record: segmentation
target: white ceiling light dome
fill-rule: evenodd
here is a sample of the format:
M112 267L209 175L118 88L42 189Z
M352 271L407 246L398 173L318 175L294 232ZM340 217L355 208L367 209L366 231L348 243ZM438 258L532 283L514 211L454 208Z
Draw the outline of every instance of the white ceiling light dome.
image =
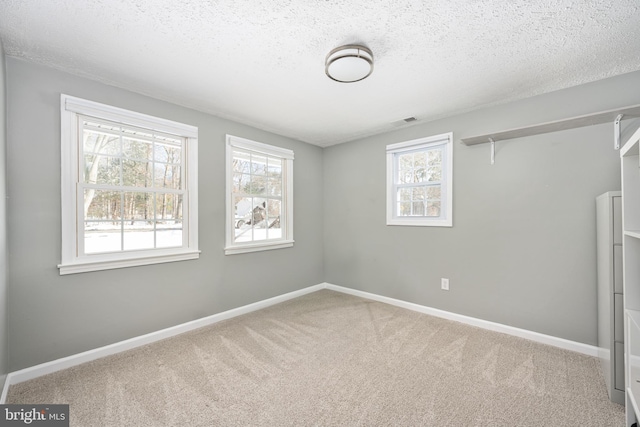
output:
M328 77L338 82L348 83L355 82L362 80L369 76L373 70L373 55L371 50L361 45L346 45L334 49L327 55L325 63L325 71Z

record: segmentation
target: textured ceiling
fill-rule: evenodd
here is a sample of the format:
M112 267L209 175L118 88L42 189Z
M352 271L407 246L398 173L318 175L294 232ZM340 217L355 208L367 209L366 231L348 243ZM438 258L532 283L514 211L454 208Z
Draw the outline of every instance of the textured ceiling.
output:
M42 64L234 120L317 145L326 146L396 129L394 122L413 115L418 123L613 76L640 69L640 2L636 0L312 0L3 0L0 4L0 35L6 54ZM365 81L349 84L333 82L324 73L324 57L332 49L346 43L362 43L374 51L375 71Z

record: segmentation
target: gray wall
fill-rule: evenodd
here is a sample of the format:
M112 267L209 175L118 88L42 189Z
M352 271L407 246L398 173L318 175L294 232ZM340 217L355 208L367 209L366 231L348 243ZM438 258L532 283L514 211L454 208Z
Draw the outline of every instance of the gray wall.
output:
M612 126L608 124L497 143L496 165L489 165L489 145L467 147L458 142L464 137L639 103L640 94L630 89L640 86L640 72L511 103L323 149L202 113L12 58L6 58L7 137L4 141L4 123L0 121L0 157L6 143L6 193L4 172L0 176L0 264L7 277L0 275L0 320L8 307L8 357L5 325L0 330L0 374L12 371L147 333L325 281L589 344L596 344L595 197L605 191L620 189L618 153L612 150ZM60 261L60 92L200 127L199 202L201 256L200 260L63 276L59 276L56 266ZM295 246L288 249L224 257L224 135L228 133L294 150ZM449 131L454 131L454 228L394 227L385 225L385 145ZM451 291L439 290L440 277L451 278ZM5 217L4 195L9 197Z
M323 279L322 222L322 149L199 112L8 57L7 64L8 135L7 140L8 219L9 271L9 351L8 368L12 371L108 344L320 283ZM60 93L67 94L197 126L199 130L199 236L201 255L199 260L64 276L60 276L56 266L60 261ZM225 206L224 138L227 133L291 149L295 152L294 171L294 248L227 256L223 255Z
M4 51L0 42L0 391L4 385L8 368L7 360L8 356L7 343L7 334L8 330L7 321L7 238L6 231L7 225L6 216L6 119L6 91L5 62Z
M459 142L462 138L640 103L640 72L436 121L324 149L325 281L332 283L597 346L595 218L595 197L607 190L620 190L620 170L618 152L613 150L613 124L607 124L505 141L497 143L496 164L491 167L489 144L468 147ZM454 133L454 228L385 226L385 145L450 131ZM442 277L450 278L450 292L439 290Z

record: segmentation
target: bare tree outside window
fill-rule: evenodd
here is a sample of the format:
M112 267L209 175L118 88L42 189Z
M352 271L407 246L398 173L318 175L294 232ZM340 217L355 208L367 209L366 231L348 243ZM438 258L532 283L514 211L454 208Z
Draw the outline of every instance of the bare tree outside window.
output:
M90 253L130 250L149 249L182 245L182 189L183 139L104 122L83 120L82 144L84 194L84 206L85 252Z

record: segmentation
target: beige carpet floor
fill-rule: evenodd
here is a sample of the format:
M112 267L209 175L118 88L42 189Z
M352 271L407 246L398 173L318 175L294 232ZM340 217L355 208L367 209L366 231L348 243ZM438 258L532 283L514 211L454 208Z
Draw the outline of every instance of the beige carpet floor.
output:
M339 293L323 290L272 307L142 347L9 387L8 403L70 403L71 426L481 426L624 426L624 408L608 401L603 378L596 358Z

